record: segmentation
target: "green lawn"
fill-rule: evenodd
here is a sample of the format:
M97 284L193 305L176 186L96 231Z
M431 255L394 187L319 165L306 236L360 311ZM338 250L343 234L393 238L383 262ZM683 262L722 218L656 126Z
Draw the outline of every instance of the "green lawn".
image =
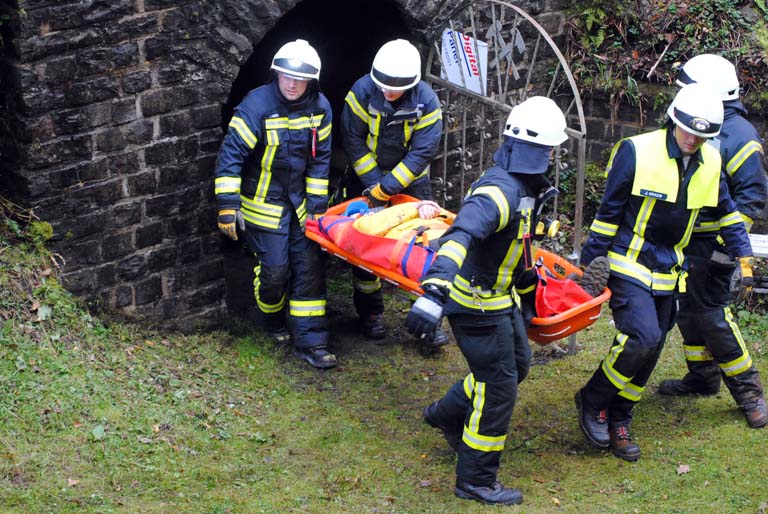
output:
M422 357L400 325L409 303L395 293L388 298L389 337L379 345L356 335L346 276L332 282L333 345L342 365L325 373L311 369L245 325L226 332L188 336L143 332L140 327L105 322L88 316L46 273L46 262L30 260L28 248L17 245L0 252L0 461L0 512L51 513L464 513L487 512L489 507L453 497L455 458L437 431L421 422L421 409L467 372L464 360L454 343L439 357ZM522 384L498 478L524 491L525 503L509 512L755 513L768 511L766 430L749 430L727 391L710 398L666 399L653 394L661 378L682 375L684 365L679 338L675 331L636 414L633 433L644 455L632 465L588 446L578 428L572 394L589 378L613 337L607 307L596 326L580 334L581 349L573 356L537 346L530 377ZM768 374L765 317L751 314L749 348L763 375Z

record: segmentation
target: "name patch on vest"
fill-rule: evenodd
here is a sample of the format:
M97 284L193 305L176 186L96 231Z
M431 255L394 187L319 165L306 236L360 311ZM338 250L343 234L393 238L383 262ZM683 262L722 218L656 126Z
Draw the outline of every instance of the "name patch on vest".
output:
M664 200L666 200L667 196L667 194L659 192L649 190L645 189L641 189L640 191L640 195L653 198Z

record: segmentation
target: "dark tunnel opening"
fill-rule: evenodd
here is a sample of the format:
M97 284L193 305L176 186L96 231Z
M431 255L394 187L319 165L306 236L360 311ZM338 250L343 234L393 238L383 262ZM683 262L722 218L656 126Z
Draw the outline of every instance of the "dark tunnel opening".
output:
M334 153L331 172L333 177L342 172L347 162L340 144L338 120L348 91L357 79L369 72L374 56L381 45L392 39L405 38L415 42L397 4L391 0L383 0L374 4L357 0L305 0L283 16L256 46L234 82L228 100L223 107L222 118L225 129L235 108L249 91L269 81L271 76L269 68L273 55L285 43L299 38L307 40L317 51L321 59L320 87L332 106L334 123L333 141Z

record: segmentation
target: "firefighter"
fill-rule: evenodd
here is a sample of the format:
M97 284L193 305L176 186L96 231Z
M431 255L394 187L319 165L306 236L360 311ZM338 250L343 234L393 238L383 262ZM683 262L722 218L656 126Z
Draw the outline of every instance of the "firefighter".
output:
M633 408L638 402L663 347L667 333L674 326L676 309L676 289L685 287L683 251L687 245L700 209L708 206L718 222L732 258L737 258L745 276L751 276L751 248L745 228L721 174L721 159L714 147L703 143L719 134L723 120L723 104L713 91L700 84L692 84L681 88L667 110L668 120L661 129L622 140L615 145L608 163L605 192L581 255L581 264L588 264L599 256L607 256L610 263L609 289L613 292L609 303L617 333L607 354L589 380L575 395L580 427L590 443L599 448L610 448L614 455L628 461L639 460L641 448L632 441L629 430Z
M658 390L660 394L678 396L695 394L712 395L719 391L721 376L736 402L744 412L748 425L758 429L768 423L763 387L744 340L729 307L731 278L737 266L729 260L719 231L718 216L709 209L702 209L694 227L691 243L686 250L689 267L686 293L680 296L677 323L682 335L688 372L681 380L671 379L662 381ZM765 208L767 189L762 140L753 126L745 119L746 109L739 100L739 83L735 67L727 60L717 55L703 54L690 59L683 67L677 84L699 83L708 85L718 93L723 102L725 115L721 134L711 141L720 152L729 190L748 231Z
M472 184L451 228L442 236L435 260L420 284L424 292L412 306L405 323L409 332L422 340L433 337L442 315L446 314L460 349L468 362L470 373L451 387L443 398L426 407L423 412L424 422L443 431L443 436L458 454L455 494L460 498L477 500L489 504L517 504L523 501L522 492L499 484L497 473L517 395L518 384L527 374L531 353L522 316L516 302L515 282L525 270L533 266L530 247L531 231L536 225L535 212L550 186L545 176L553 149L567 140L565 116L553 100L543 97L532 97L513 108L506 121L502 145L494 154L495 165L486 171Z
M331 109L318 84L321 62L316 50L305 40L298 39L282 46L274 56L271 65L272 81L251 91L236 108L221 146L216 165L215 191L218 208L218 226L223 233L235 241L241 232L249 249L257 256L259 263L255 268L254 290L258 308L263 317L265 329L280 343L293 343L294 354L317 368L330 368L337 364L336 357L327 350L326 299L325 271L320 248L303 234L306 219L324 212L327 207L329 166L331 150Z
M402 38L385 43L378 51L369 73L358 79L347 94L341 117L341 132L343 146L370 201L374 206L383 205L393 194L404 193L422 200L432 200L429 166L437 154L442 133L442 113L439 100L429 85L421 80L421 57L415 46ZM363 334L368 338L381 339L386 335L383 317L384 307L379 278L358 268L353 268L353 301L360 320ZM441 331L433 342L434 346L446 345L449 337Z

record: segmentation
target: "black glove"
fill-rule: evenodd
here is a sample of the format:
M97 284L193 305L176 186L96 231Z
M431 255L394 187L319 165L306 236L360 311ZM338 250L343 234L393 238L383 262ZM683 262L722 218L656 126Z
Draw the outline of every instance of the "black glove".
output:
M432 341L436 334L438 325L441 319L443 310L443 305L447 298L446 292L437 286L431 285L424 287L424 294L415 301L405 321L405 325L408 332L416 337L428 342Z
M371 186L363 191L363 195L367 196L368 201L372 208L379 207L385 205L389 200L391 196L385 193L381 187L380 183L378 183L372 186Z

